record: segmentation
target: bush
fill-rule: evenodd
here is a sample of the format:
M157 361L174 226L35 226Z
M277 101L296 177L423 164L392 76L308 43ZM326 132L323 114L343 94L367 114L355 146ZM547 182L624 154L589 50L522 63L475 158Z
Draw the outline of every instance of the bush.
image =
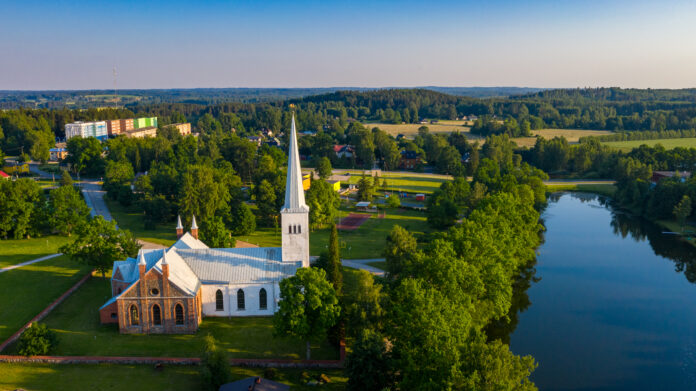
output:
M57 339L54 332L47 328L45 324L33 323L29 328L25 330L20 337L19 342L19 354L26 356L45 355L49 353L52 348L56 345Z
M205 352L201 362L202 368L202 375L205 386L211 390L218 390L220 386L228 382L230 374L230 368L228 359L225 353L217 348L215 338L209 335L205 337Z

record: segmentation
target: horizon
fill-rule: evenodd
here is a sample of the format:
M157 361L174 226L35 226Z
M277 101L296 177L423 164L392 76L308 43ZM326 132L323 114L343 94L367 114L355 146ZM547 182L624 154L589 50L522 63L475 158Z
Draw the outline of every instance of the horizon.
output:
M232 88L344 88L339 86L370 88L437 86L533 86L546 89L614 86L628 88L678 89L696 86L696 73L691 71L696 60L696 43L686 39L696 32L691 22L696 14L696 3L680 0L657 4L646 1L611 0L576 3L535 0L523 3L501 0L483 3L444 1L433 3L381 1L333 2L328 3L306 0L294 3L208 0L193 4L183 0L140 2L120 0L105 4L35 0L6 5L0 20L0 35L13 38L0 41L0 49L5 55L0 58L0 89L13 91ZM117 74L114 88L114 67Z

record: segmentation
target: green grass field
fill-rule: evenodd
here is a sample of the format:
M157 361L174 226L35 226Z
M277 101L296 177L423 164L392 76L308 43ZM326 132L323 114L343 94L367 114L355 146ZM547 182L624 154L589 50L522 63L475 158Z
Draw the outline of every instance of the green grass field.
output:
M112 216L120 228L129 230L139 239L168 246L172 245L176 240L175 221L167 224L160 224L153 230L146 230L144 227L144 216L142 212L136 208L130 209L123 206L117 202L109 199L105 197L106 204Z
M14 333L73 285L88 272L89 268L71 261L65 255L53 259L11 270L0 274L0 327L0 341L3 341Z
M547 184L547 191L551 192L568 191L574 191L583 192L594 193L607 196L613 196L616 190L616 186L612 184L583 184L561 183L554 184Z
M117 324L100 325L98 310L110 297L110 283L108 279L95 276L45 318L44 322L57 333L59 342L52 354L57 355L85 355L179 357L199 357L202 353L204 345L203 337L209 334L215 336L219 346L227 352L230 358L265 358L304 359L304 342L296 338L284 337L273 337L272 317L222 318L205 318L196 334L192 335L145 335L119 334ZM316 359L338 359L338 351L323 341L312 343L312 357ZM16 345L8 348L8 352L15 353Z
M170 391L180 391L201 390L203 385L200 374L200 366L165 366L163 370L157 371L150 365L64 365L0 363L0 390L12 390L20 388L35 391L89 390L94 391L116 390L143 391L165 390ZM276 381L289 385L295 390L312 390L318 387L305 386L301 379L302 372L307 372L311 377L322 373L327 375L332 380L329 384L319 387L323 390L332 391L344 390L347 380L340 370L319 370L279 369ZM264 369L253 368L231 367L231 382L253 376L263 376Z
M647 145L652 147L658 144L660 144L668 150L678 147L691 148L696 148L696 138L678 138L674 139L665 139L645 140L625 141L603 142L601 143L604 145L627 152L642 145Z
M341 257L347 259L356 259L377 258L381 257L386 244L386 238L394 225L400 225L414 233L427 233L433 230L427 225L425 213L411 210L395 209L386 209L385 218L378 218L376 212L355 231L339 231ZM281 235L279 229L269 228L262 228L249 235L236 238L263 247L279 247L281 243ZM310 255L319 255L327 249L329 233L329 228L313 230L310 235ZM350 213L356 211L352 208L342 206L339 212L339 219Z
M74 240L74 237L56 236L45 236L47 237L15 240L11 239L5 240L0 240L0 268L2 268L41 257L46 255L58 253L61 246Z
M387 182L386 191L397 191L415 193L432 194L435 190L439 188L442 183L449 180L444 178L436 177L428 177L410 176L407 174L401 174L398 176L392 176L386 175L379 178L378 188L383 189L382 185L385 178ZM347 184L357 184L361 178L361 174L351 175Z

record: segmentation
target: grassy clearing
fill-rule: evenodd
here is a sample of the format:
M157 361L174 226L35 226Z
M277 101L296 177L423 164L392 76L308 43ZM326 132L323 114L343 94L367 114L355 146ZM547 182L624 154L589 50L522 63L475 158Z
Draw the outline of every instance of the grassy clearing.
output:
M70 260L65 255L60 257L0 273L0 328L0 341L5 340L35 316L49 304L72 286L89 271L89 268Z
M271 317L225 318L205 318L196 335L147 335L119 334L117 324L100 325L98 310L110 297L110 280L95 276L59 306L43 321L57 333L59 342L52 354L58 355L148 356L163 357L197 357L202 354L204 347L203 337L209 334L215 337L220 347L226 351L230 358L265 358L298 359L305 358L304 342L295 338L274 338L272 321ZM337 359L338 351L323 341L312 343L312 357L318 359ZM8 347L8 352L15 353L16 346Z
M347 259L358 259L377 258L381 257L386 244L386 238L394 225L400 225L414 233L428 233L433 231L427 224L425 213L411 210L395 209L386 209L385 218L379 218L375 212L364 224L354 231L340 231L339 236L341 251L341 257ZM255 244L264 247L279 247L281 243L281 235L279 229L269 228L262 228L250 235L237 237L237 239ZM329 228L313 230L310 235L310 255L319 255L326 250L328 245ZM339 219L350 213L356 211L352 208L342 206L339 212Z
M536 136L540 136L546 139L551 139L555 137L565 137L568 142L572 144L574 143L578 143L581 137L606 135L612 133L611 131L597 130L567 129L560 129L550 128L548 129L532 130L533 137L520 137L511 139L519 146L533 147L536 141Z
M150 391L154 390L185 391L202 389L200 368L196 366L168 366L157 372L153 366L131 365L58 365L36 364L18 364L0 363L0 389L14 390L18 388L47 391L80 390L92 390L96 391L109 390ZM347 380L339 370L323 370L279 369L276 381L289 385L295 390L309 390L318 388L304 385L300 378L303 370L311 375L326 374L333 382L321 387L322 390L332 391L343 390ZM264 369L252 368L231 367L231 382L253 376L263 376Z
M547 185L547 192L573 191L594 193L611 197L613 196L616 190L616 186L612 184L584 184L562 183L552 183Z
M113 218L117 223L120 228L129 230L139 239L168 246L172 245L176 240L175 222L164 224L158 224L154 230L146 230L144 227L144 216L142 211L136 208L130 209L123 206L119 203L105 197L106 204Z
M646 140L624 141L602 142L602 144L622 151L627 152L642 145L647 145L653 147L658 144L660 144L666 149L673 149L677 147L692 148L696 148L696 138L677 138L675 139L664 139Z
M2 268L38 258L59 252L59 247L72 241L74 238L63 236L47 236L45 237L28 239L12 240L14 239L0 240L0 268Z
M431 194L440 187L443 182L451 180L449 176L435 175L415 175L407 173L383 173L379 179L378 188L382 189L382 183L386 178L387 184L386 191L397 191L415 193ZM347 184L357 184L361 178L362 172L352 172Z
M457 131L464 133L467 133L467 137L471 139L480 139L481 137L469 133L470 129L468 126L465 126L465 121L441 121L436 124L392 124L370 123L364 125L370 129L377 127L393 136L397 136L398 134L402 134L408 137L415 137L418 133L418 129L422 126L428 126L430 133L448 134Z

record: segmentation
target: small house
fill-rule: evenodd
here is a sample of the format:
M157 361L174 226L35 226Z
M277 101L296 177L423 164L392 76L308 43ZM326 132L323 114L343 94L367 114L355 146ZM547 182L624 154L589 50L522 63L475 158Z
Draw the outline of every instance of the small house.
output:
M662 179L668 178L679 177L682 182L691 177L691 172L687 171L653 171L653 174L651 178L651 183L656 184Z
M413 169L417 167L421 162L420 157L416 151L401 151L401 156L400 160L399 167L403 169Z
M415 197L416 201L425 201L425 194L419 193L420 194L416 194Z
M63 160L68 156L68 152L67 148L51 148L50 150L49 148L50 155L49 160L52 161L59 161Z
M334 144L333 149L335 153L338 158L342 158L344 157L351 158L354 154L355 152L353 147L349 145L335 145Z
M10 177L10 175L1 170L0 171L0 179L9 179Z
M26 163L16 163L18 164L10 165L5 165L2 169L5 173L12 174L30 173L29 165Z
M303 188L306 192L311 186L311 174L303 174L302 178L302 182Z

